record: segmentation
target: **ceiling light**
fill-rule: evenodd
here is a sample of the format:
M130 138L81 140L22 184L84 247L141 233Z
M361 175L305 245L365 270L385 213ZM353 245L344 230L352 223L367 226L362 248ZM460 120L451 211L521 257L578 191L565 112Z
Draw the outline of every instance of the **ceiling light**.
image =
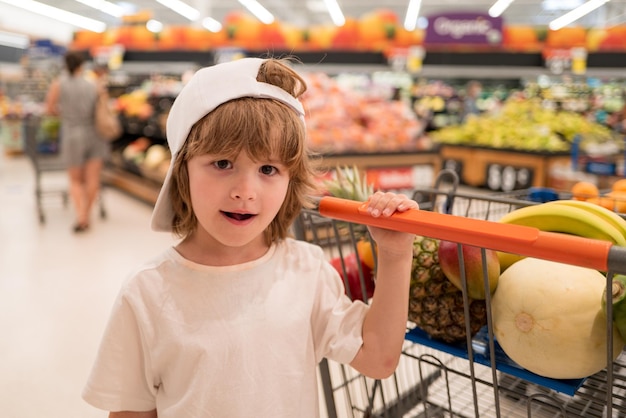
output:
M491 7L488 11L488 14L492 17L499 17L509 6L514 0L497 0Z
M584 16L611 0L590 0L582 5L556 19L549 23L549 28L552 30L557 30L562 28L568 25Z
M106 25L104 22L92 19L35 1L31 0L0 0L0 2L4 3L38 14L78 27L95 32L101 33L105 31Z
M185 3L179 0L156 0L157 2L170 9L191 21L196 21L200 16L199 11Z
M326 13L328 9L327 8L323 1L324 0L307 0L306 3L306 7L310 12L317 13Z
M207 17L202 20L202 26L208 30L215 33L219 32L222 28L222 24L218 21L217 20L210 17Z
M117 5L104 0L76 0L76 1L103 12L110 15L118 18L122 17L125 13L123 8Z
M336 0L323 0L327 8L333 22L337 26L343 26L345 23L345 18Z
M419 16L419 12L421 7L421 0L410 0L405 18L404 24L404 28L409 31L412 31L416 29L418 16Z
M266 24L270 24L274 21L274 17L272 13L271 13L259 3L255 0L239 0L239 3L245 7L255 16L262 22Z
M583 4L585 0L543 0L541 4L542 11L556 11L571 10Z
M146 27L150 32L157 33L161 32L163 29L163 25L160 21L152 19L151 19L146 22Z
M25 35L8 32L0 31L0 45L21 49L26 49L30 45L30 41L29 37Z

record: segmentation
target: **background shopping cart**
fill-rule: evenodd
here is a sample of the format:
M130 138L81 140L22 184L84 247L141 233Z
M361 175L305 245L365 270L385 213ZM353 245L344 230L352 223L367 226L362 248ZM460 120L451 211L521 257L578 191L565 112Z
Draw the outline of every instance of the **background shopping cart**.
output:
M543 378L526 371L513 363L498 347L489 326L464 344L448 344L434 341L408 322L407 336L400 364L393 376L383 380L373 380L361 375L348 366L324 360L320 365L320 374L326 402L327 417L599 417L626 417L626 357L622 352L609 368L587 378L568 381ZM395 224L393 229L408 229L419 234L484 247L484 237L480 238L481 232L456 231L445 226L443 211L465 221L494 221L518 207L536 204L532 201L508 196L480 194L460 191L452 176L447 184L444 173L438 177L434 188L416 190L415 195L420 204L423 219L411 219ZM344 208L342 201L335 207L335 198L324 198L319 211L304 211L295 226L296 237L321 245L330 258L345 257L349 254L359 254L355 243L366 234L362 223L372 219L359 214L357 202ZM612 247L596 257L594 263L601 264L602 270L607 272L607 286L613 274L626 274L626 248ZM498 238L494 245L501 250L510 250L516 237L507 236L507 230L489 232ZM549 251L549 247L529 255L556 261L563 256L560 251ZM359 279L364 290L366 277L359 268ZM613 329L607 320L607 338L612 339ZM612 345L607 343L607 358L613 358ZM324 201L332 203L324 208ZM362 298L367 302L367 293ZM598 265L588 267L600 269Z
M66 168L61 156L62 139L60 133L60 126L58 120L45 116L28 115L24 120L23 125L24 151L31 162L35 173L35 193L38 217L41 224L45 223L46 219L44 208L44 199L55 197L62 200L63 206L67 208L68 198L67 186L56 184L49 187L44 181L45 174L64 172ZM106 218L106 211L102 195L102 186L99 199L99 214L102 219Z

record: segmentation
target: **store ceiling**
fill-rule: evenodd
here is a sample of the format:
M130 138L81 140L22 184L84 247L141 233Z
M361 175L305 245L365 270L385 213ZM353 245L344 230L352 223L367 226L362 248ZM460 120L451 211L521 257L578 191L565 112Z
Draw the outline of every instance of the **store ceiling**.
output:
M506 23L513 24L547 25L550 21L584 2L584 0L515 0L503 14ZM301 26L332 23L323 0L258 0L280 21L287 22ZM409 0L337 0L346 17L358 17L369 11L382 8L393 10L403 21ZM626 0L612 0L576 23L586 26L604 27L626 22ZM457 11L487 11L496 0L474 0L470 2L463 2L447 0L422 0L420 16L427 16L435 13ZM151 10L153 18L165 24L189 24L188 20L172 11L154 0L128 0L122 1L108 0L121 5L126 4L137 10ZM119 24L119 20L88 6L77 0L37 0L43 3L95 19L103 21L112 26ZM185 2L219 21L229 12L235 10L245 10L238 0L185 0Z

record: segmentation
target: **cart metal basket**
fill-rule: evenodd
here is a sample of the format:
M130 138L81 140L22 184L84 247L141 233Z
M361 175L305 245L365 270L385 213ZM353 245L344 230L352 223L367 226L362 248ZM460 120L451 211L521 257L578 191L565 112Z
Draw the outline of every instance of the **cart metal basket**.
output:
M61 143L60 133L51 129L45 129L43 125L47 123L47 117L31 115L24 119L23 125L24 151L31 162L35 173L35 193L38 216L41 224L45 224L46 218L44 208L44 199L54 197L60 198L65 208L68 202L68 191L66 187L57 185L53 187L46 187L43 180L45 175L52 173L65 171L66 167L62 159L60 151ZM99 214L102 219L106 218L106 211L102 195L102 186L101 191L98 201L99 205Z
M399 366L391 377L383 380L374 380L361 375L349 366L324 360L320 365L319 371L326 404L326 414L329 418L344 417L420 417L626 417L626 354L620 353L615 362L612 344L607 344L607 360L613 366L584 379L560 380L545 378L526 371L508 358L494 339L489 308L487 326L463 344L448 344L431 339L409 321L403 353ZM420 211L393 215L390 220L373 219L361 210L361 203L329 197L322 198L318 210L305 210L294 226L295 237L323 246L329 258L344 258L351 253L359 257L356 244L359 239L369 239L365 223L474 246L499 250L606 271L608 287L614 274L626 274L626 248L614 246L607 242L561 234L547 233L530 228L493 222L518 207L537 204L533 201L506 196L462 192L454 182L448 189L440 183L446 172L437 177L435 188L417 190L414 196L420 203ZM360 267L358 272L364 301L368 301L364 272ZM607 319L607 340L612 341L613 328ZM607 318L613 317L610 302L607 308ZM467 305L466 290L464 296Z

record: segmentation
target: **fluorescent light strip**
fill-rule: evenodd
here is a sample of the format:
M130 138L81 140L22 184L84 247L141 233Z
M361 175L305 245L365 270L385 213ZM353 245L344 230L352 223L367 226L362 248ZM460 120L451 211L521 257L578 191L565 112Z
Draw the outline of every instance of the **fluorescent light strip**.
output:
M258 19L263 23L268 24L272 23L274 21L274 17L272 13L271 13L258 2L255 0L239 0L239 3L245 7Z
M409 31L415 30L417 26L417 20L419 16L419 12L421 7L421 0L410 0L405 18L404 24L404 28Z
M215 33L219 32L222 28L222 24L218 21L210 17L207 17L202 20L202 26L208 30Z
M191 21L196 21L200 16L200 12L196 9L183 2L179 0L155 0L159 3L177 13Z
M337 26L343 26L345 23L345 18L341 10L341 9L336 0L323 0L327 8L333 22Z
M491 7L488 11L488 14L492 17L499 17L509 6L514 0L497 0Z
M124 15L124 9L117 5L104 0L75 0L78 2L84 4L97 10L101 11L114 17L119 18Z
M549 28L552 30L557 30L562 28L568 25L584 16L611 0L591 0L587 2L556 19L549 23Z
M82 16L32 0L0 0L0 2L51 18L71 25L95 32L101 33L105 31L106 25L104 22Z
M28 36L20 34L13 33L0 31L0 45L21 49L27 49L30 44L30 40Z

